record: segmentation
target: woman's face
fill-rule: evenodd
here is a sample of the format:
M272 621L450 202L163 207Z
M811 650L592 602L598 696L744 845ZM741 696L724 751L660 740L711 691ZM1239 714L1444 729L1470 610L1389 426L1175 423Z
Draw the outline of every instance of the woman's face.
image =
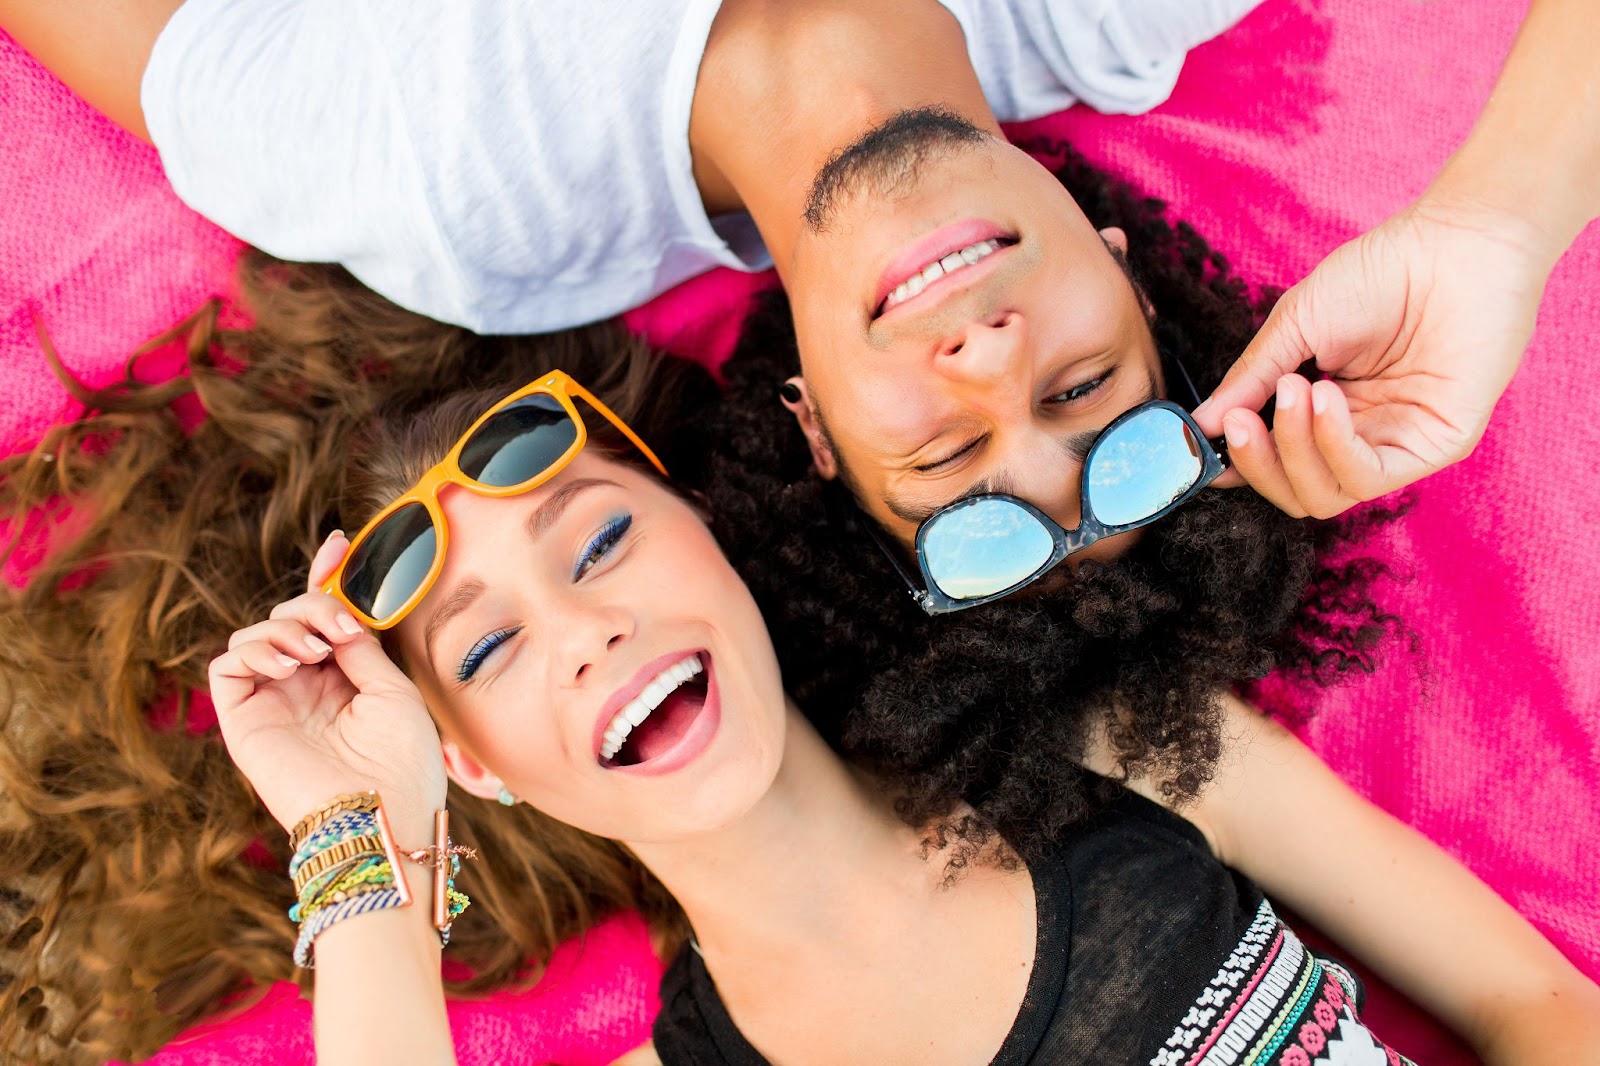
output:
M762 617L695 509L651 478L628 466L585 451L553 480L523 495L493 500L454 486L439 499L450 526L443 570L428 595L396 630L404 660L439 721L452 774L473 793L493 796L499 785L556 819L601 836L637 844L683 839L728 824L750 809L771 785L782 757L786 707L775 656Z

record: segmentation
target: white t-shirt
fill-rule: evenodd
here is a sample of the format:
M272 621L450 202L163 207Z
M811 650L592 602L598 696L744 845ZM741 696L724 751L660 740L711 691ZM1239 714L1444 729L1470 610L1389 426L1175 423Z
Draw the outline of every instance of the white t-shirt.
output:
M687 126L699 66L718 0L186 0L157 40L141 89L145 120L175 190L191 207L247 242L285 259L342 263L365 284L405 307L485 333L543 332L609 317L717 265L759 270L771 263L748 215L708 219L692 176ZM1002 121L1039 116L1081 101L1111 113L1144 111L1168 97L1187 50L1230 26L1260 0L939 0L958 18L988 101Z

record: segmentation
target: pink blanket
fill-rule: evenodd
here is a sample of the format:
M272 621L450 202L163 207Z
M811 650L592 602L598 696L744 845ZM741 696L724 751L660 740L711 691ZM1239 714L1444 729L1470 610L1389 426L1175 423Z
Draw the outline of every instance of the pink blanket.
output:
M1427 482L1394 538L1396 560L1413 580L1386 590L1387 600L1422 637L1421 654L1329 696L1305 736L1357 788L1462 858L1593 977L1600 967L1600 656L1589 645L1600 626L1600 564L1578 535L1598 498L1591 479L1600 439L1590 367L1600 323L1600 233L1592 229L1556 270L1530 356L1474 457ZM1337 243L1375 222L1417 193L1470 125L1490 86L1525 5L1416 4L1411 0L1270 0L1232 32L1195 53L1171 102L1150 117L1112 118L1076 110L1018 130L1062 136L1169 200L1254 280L1289 284ZM69 409L32 336L35 313L47 323L68 365L94 381L114 376L126 352L225 286L235 244L183 209L163 183L154 155L97 118L0 36L0 115L0 357L9 387L0 406L0 441L26 441ZM584 951L571 946L538 993L455 1007L464 1063L515 1061L605 1062L645 1036L656 970L638 922L620 921L592 934ZM720 274L698 279L628 317L654 340L713 361L728 352L746 296L766 279ZM162 1054L160 1063L310 1061L306 1006L281 990L246 1017ZM1424 1063L1470 1061L1394 998L1379 993L1372 1009L1380 1032Z

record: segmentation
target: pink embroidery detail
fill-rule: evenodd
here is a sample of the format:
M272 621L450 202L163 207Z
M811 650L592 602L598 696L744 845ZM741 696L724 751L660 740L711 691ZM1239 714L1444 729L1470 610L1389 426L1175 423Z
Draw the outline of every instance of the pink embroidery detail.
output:
M1331 1031L1337 1023L1337 1014L1334 1008L1325 998L1316 1002L1313 1012L1316 1021L1324 1030Z
M1320 1053L1326 1045L1326 1036L1322 1028L1314 1022L1308 1022L1301 1027L1298 1034L1300 1045L1313 1056Z
M1284 1051L1280 1059L1282 1066L1311 1066L1312 1061L1309 1055L1301 1047L1294 1045L1289 1045Z

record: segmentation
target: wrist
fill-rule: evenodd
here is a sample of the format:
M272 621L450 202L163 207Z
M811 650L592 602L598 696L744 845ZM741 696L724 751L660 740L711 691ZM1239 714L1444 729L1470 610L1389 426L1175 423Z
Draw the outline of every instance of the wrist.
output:
M1451 158L1418 200L1415 206L1425 216L1477 231L1519 251L1546 276L1592 218L1587 205L1577 195L1572 181L1553 182L1535 165L1507 166L1504 153L1493 157L1470 142Z

